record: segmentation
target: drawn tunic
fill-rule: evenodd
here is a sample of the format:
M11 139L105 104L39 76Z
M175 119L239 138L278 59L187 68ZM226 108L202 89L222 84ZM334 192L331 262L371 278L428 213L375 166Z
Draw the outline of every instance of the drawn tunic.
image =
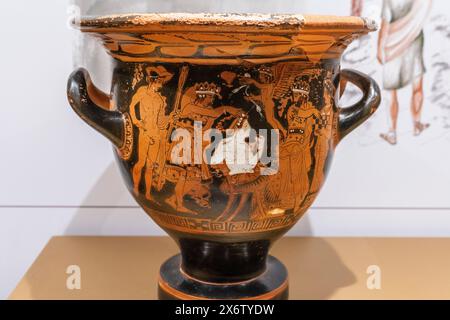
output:
M384 49L383 85L386 90L393 90L400 89L410 84L417 78L423 75L426 71L423 57L424 39L423 27L430 3L428 0L383 0L382 15L382 19L389 23L389 30Z

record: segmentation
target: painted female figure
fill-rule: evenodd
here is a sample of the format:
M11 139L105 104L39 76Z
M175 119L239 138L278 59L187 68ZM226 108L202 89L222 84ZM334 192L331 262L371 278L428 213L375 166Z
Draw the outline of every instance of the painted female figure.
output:
M280 173L277 177L278 181L274 182L274 188L279 186L278 198L280 199L280 208L287 209L293 209L294 213L298 212L309 191L309 179L308 174L311 168L312 161L310 152L312 137L313 123L320 118L320 113L312 104L309 100L309 95L310 87L307 81L297 80L291 90L291 96L286 98L283 103L286 107L286 116L288 125L287 136L280 146Z

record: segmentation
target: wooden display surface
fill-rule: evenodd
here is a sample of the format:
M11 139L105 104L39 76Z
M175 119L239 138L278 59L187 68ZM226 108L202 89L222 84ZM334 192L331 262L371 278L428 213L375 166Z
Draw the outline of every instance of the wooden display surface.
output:
M285 238L277 242L271 253L282 261L289 269L290 299L450 299L450 239L360 238ZM9 299L156 299L157 291L157 277L160 266L166 259L177 253L177 247L170 238L160 237L53 237L11 294ZM79 266L81 273L81 290L67 290L67 268L73 265ZM373 286L379 278L381 289L368 289L367 280ZM367 269L376 271L379 267L380 274L371 277Z

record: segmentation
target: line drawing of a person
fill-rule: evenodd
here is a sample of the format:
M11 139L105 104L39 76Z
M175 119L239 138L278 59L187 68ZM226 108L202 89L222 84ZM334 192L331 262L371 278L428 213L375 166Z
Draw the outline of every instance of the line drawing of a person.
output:
M165 115L166 99L160 92L164 84L171 80L173 75L166 70L163 66L153 66L145 68L146 80L147 84L140 87L132 98L129 110L133 124L138 128L139 134L139 144L137 161L132 169L134 188L134 193L139 194L139 187L141 180L142 170L146 167L145 175L146 198L150 200L154 171L160 161L160 158L165 156L165 140L166 132L169 122L169 117ZM139 118L138 118L136 109L139 108Z
M431 8L432 0L383 0L381 27L379 33L377 59L383 66L383 89L390 91L391 98L390 105L390 116L391 124L388 133L383 133L379 136L393 146L397 144L397 126L399 111L398 90L412 84L411 112L414 128L413 132L414 136L418 136L430 125L421 122L424 98L423 87L423 77L426 71L423 54L424 48L424 33L423 28Z

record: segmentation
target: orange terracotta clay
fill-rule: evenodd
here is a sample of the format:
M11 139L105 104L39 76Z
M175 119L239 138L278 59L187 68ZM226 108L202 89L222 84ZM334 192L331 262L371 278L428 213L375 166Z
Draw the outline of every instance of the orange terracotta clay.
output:
M310 206L320 190L330 166L335 148L341 139L368 118L380 104L379 89L375 82L367 76L356 71L340 69L340 57L351 41L377 28L372 21L356 17L243 14L178 14L119 15L81 19L75 26L100 40L114 60L114 72L111 94L103 93L93 85L86 70L80 68L71 75L68 86L69 101L80 117L114 143L117 161L130 192L145 211L178 242L182 256L173 257L162 266L160 278L160 297L182 299L279 299L287 297L287 272L279 261L268 255L270 246L299 220ZM363 100L351 107L342 109L336 105L347 82L352 82L363 91ZM214 141L204 134L213 131L216 135ZM241 150L247 150L247 157L239 158Z

